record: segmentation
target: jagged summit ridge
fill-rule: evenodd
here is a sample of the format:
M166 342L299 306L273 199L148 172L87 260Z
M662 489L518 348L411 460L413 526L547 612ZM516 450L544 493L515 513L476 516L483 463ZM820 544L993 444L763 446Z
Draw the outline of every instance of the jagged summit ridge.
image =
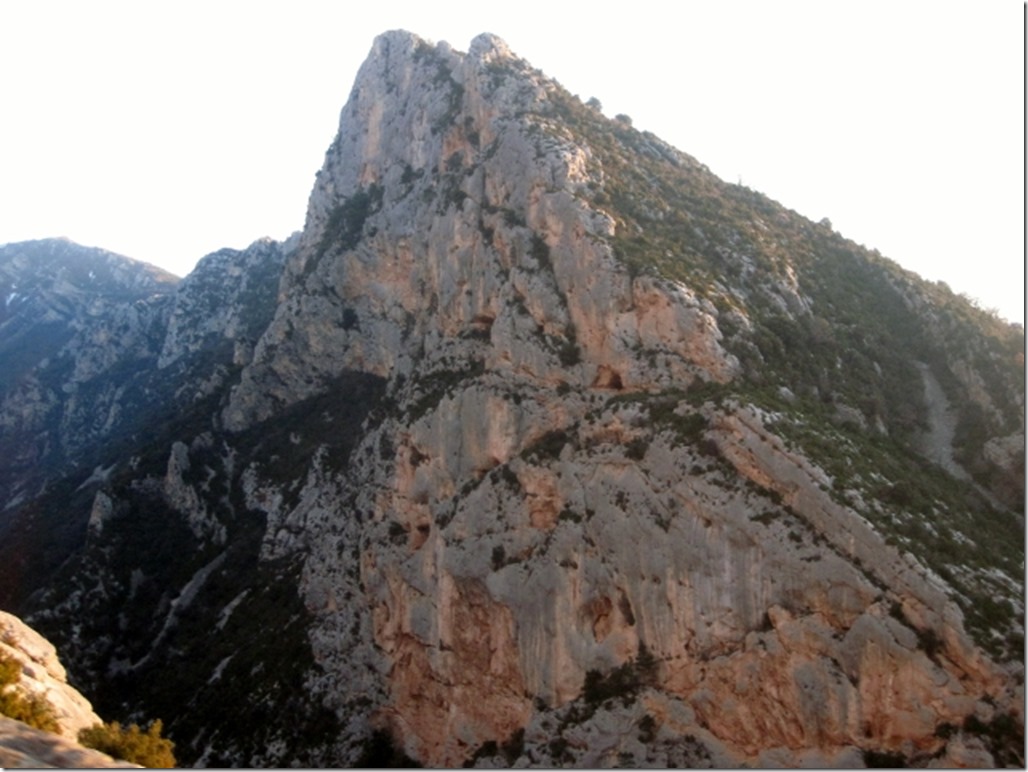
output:
M497 35L490 33L481 33L472 40L469 46L468 55L487 64L498 59L509 59L516 57L506 42Z
M718 347L712 307L702 305L685 286L657 288L653 283L631 281L606 242L615 227L609 215L583 204L579 197L597 179L585 149L557 133L547 95L558 87L511 54L498 38L482 37L466 56L405 33L390 33L376 40L372 55L361 69L311 198L306 228L300 246L286 268L283 291L287 299L257 351L254 378L267 367L279 378L289 374L277 399L296 399L345 368L410 375L416 358L441 356L440 344L471 331L504 350L487 362L487 370L504 370L556 384L570 381L583 387L617 381L634 388L675 377L727 378L733 367L730 357ZM226 415L229 426L241 427L264 411L269 394L248 387L249 372ZM665 353L659 368L634 361L629 372L615 373L609 362L634 347ZM318 322L292 346L284 339L298 317L332 320L331 326ZM688 310L660 298L666 292L679 295ZM684 324L694 331L679 338L670 331ZM540 340L514 346L528 332ZM556 357L540 342L565 351ZM366 337L389 345L364 345Z

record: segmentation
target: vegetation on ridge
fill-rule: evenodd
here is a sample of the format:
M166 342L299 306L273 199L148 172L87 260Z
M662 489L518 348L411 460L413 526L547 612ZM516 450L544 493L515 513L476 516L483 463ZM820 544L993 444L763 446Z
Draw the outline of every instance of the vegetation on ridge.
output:
M700 163L624 120L611 120L554 84L538 126L561 140L587 146L598 172L583 197L616 220L612 250L632 275L647 274L689 287L715 310L724 345L742 363L741 376L726 386L707 385L689 400L733 397L779 415L772 428L832 476L834 498L864 514L893 546L912 553L948 583L976 641L1001 660L1023 655L1023 593L1020 589L1024 519L1015 506L1024 496L1023 482L1004 477L982 450L988 440L1023 428L1024 332L940 283L929 282L833 231L827 219L816 224L757 192L722 181ZM975 479L961 481L923 457L920 448L930 427L930 412L920 366L938 380L955 416L953 456ZM1005 490L1004 500L1015 511L1004 511L984 490ZM973 388L982 388L987 398L971 398Z
M24 723L32 727L49 732L56 732L60 729L53 709L49 702L39 694L25 695L18 691L15 686L20 680L22 668L18 661L4 652L0 652L0 714Z
M145 732L135 723L123 728L119 722L99 724L83 729L79 733L79 740L82 745L102 752L114 758L152 768L171 768L175 766L174 743L166 738L162 737L163 725L159 719L150 723Z

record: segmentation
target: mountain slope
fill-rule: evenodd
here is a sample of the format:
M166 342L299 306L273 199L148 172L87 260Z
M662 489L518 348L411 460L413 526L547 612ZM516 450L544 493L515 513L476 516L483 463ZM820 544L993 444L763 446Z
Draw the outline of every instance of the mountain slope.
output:
M1019 762L1023 660L1023 333L752 191L720 181L701 164L622 120L608 121L485 34L465 54L394 31L380 36L359 73L311 197L305 229L251 294L238 255L210 262L181 284L150 349L168 419L92 477L68 475L15 511L26 528L63 510L88 529L59 570L37 571L7 597L70 653L72 668L107 714L138 709L163 717L181 758L204 764L380 764L411 757L427 764L694 765L965 761ZM188 289L226 282L238 304L189 298Z
M45 582L45 577L81 547L95 491L142 446L174 427L178 432L199 403L218 390L226 376L241 367L270 316L284 253L280 245L258 241L247 251L224 250L204 259L190 277L182 282L146 264L60 240L8 245L0 249L0 270L12 289L7 318L0 327L0 344L9 378L0 389L0 437L5 451L0 458L0 491L4 502L0 530L8 552L0 570L0 602L11 607Z

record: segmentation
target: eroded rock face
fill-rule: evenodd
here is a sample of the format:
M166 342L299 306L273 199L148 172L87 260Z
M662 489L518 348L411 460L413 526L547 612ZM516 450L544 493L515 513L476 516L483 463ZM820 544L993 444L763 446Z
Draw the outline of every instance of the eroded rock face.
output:
M628 272L612 253L615 221L579 195L604 181L589 152L547 121L553 85L489 35L477 38L465 56L401 32L380 36L356 83L312 195L306 230L285 271L278 310L223 415L238 430L272 415L277 406L313 394L340 371L357 369L387 378L395 413L366 432L339 487L312 476L288 519L309 535L279 543L306 554L303 590L316 617L312 638L323 693L337 683L364 683L374 722L389 729L408 754L430 765L458 766L486 742L503 742L580 697L589 671L608 672L647 653L658 661L660 697L676 701L698 749L732 763L799 763L805 753L839 762L865 747L910 755L937 753L946 745L939 728L959 724L982 699L1003 699L1007 677L972 644L944 586L915 560L888 545L863 515L828 496L829 476L770 432L758 411L680 399L692 384L730 382L740 365L721 345L717 310L684 285ZM781 309L810 312L791 272ZM701 757L680 747L664 759ZM680 394L656 405L652 394Z
M938 306L931 292L834 235L754 193L719 181L698 163L649 135L600 117L486 34L464 54L401 31L380 36L361 70L311 196L305 229L285 246L267 242L211 255L163 304L146 353L169 404L183 407L161 435L73 482L83 502L84 554L58 586L34 597L37 618L71 635L79 667L121 707L136 680L154 676L139 702L165 719L178 747L199 764L256 766L385 764L404 754L431 766L858 766L863 763L1017 763L1023 722L1019 636L1023 636L1022 558L1008 544L1024 514L996 507L966 458L975 446L1004 477L984 481L1016 490L1023 390L988 335ZM868 298L887 321L866 333L855 297ZM991 428L974 436L961 389ZM928 452L917 442L934 428L947 447ZM288 705L290 725L268 717L267 704ZM226 722L219 707L226 698L245 721ZM949 371L950 338L967 350Z
M241 366L250 362L253 345L268 323L278 287L278 280L285 257L294 249L296 236L282 244L268 238L258 240L245 250L225 249L205 257L197 267L178 287L157 364L158 369L164 370L176 362L201 353L206 350L232 346L231 364Z
M553 83L534 73L494 38L479 38L466 56L405 33L381 35L358 78L314 190L300 246L286 265L282 302L224 416L229 427L240 428L267 416L276 404L301 399L346 367L390 376L416 376L477 362L488 371L552 387L650 388L687 383L698 377L725 381L737 365L720 346L714 308L699 301L689 289L646 277L632 278L614 258L607 239L615 228L610 217L575 198L593 179L585 150L560 135L543 117L523 116L524 111L541 112Z

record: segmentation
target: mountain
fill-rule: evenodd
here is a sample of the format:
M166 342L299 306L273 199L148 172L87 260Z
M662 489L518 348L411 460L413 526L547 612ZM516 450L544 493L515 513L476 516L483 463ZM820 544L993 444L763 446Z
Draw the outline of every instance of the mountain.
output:
M208 256L189 277L138 297L103 296L110 308L89 317L83 296L66 299L76 323L53 327L48 357L35 360L1 329L0 345L24 362L2 391L0 442L26 450L1 461L0 604L20 613L61 647L74 680L107 717L160 716L182 762L205 766L365 765L724 766L1023 764L1024 332L748 188L723 182L697 161L619 117L611 121L513 54L498 37L480 35L465 54L402 31L380 35L358 75L311 195L304 230L284 245L268 241ZM13 244L0 253L1 266L28 247Z

